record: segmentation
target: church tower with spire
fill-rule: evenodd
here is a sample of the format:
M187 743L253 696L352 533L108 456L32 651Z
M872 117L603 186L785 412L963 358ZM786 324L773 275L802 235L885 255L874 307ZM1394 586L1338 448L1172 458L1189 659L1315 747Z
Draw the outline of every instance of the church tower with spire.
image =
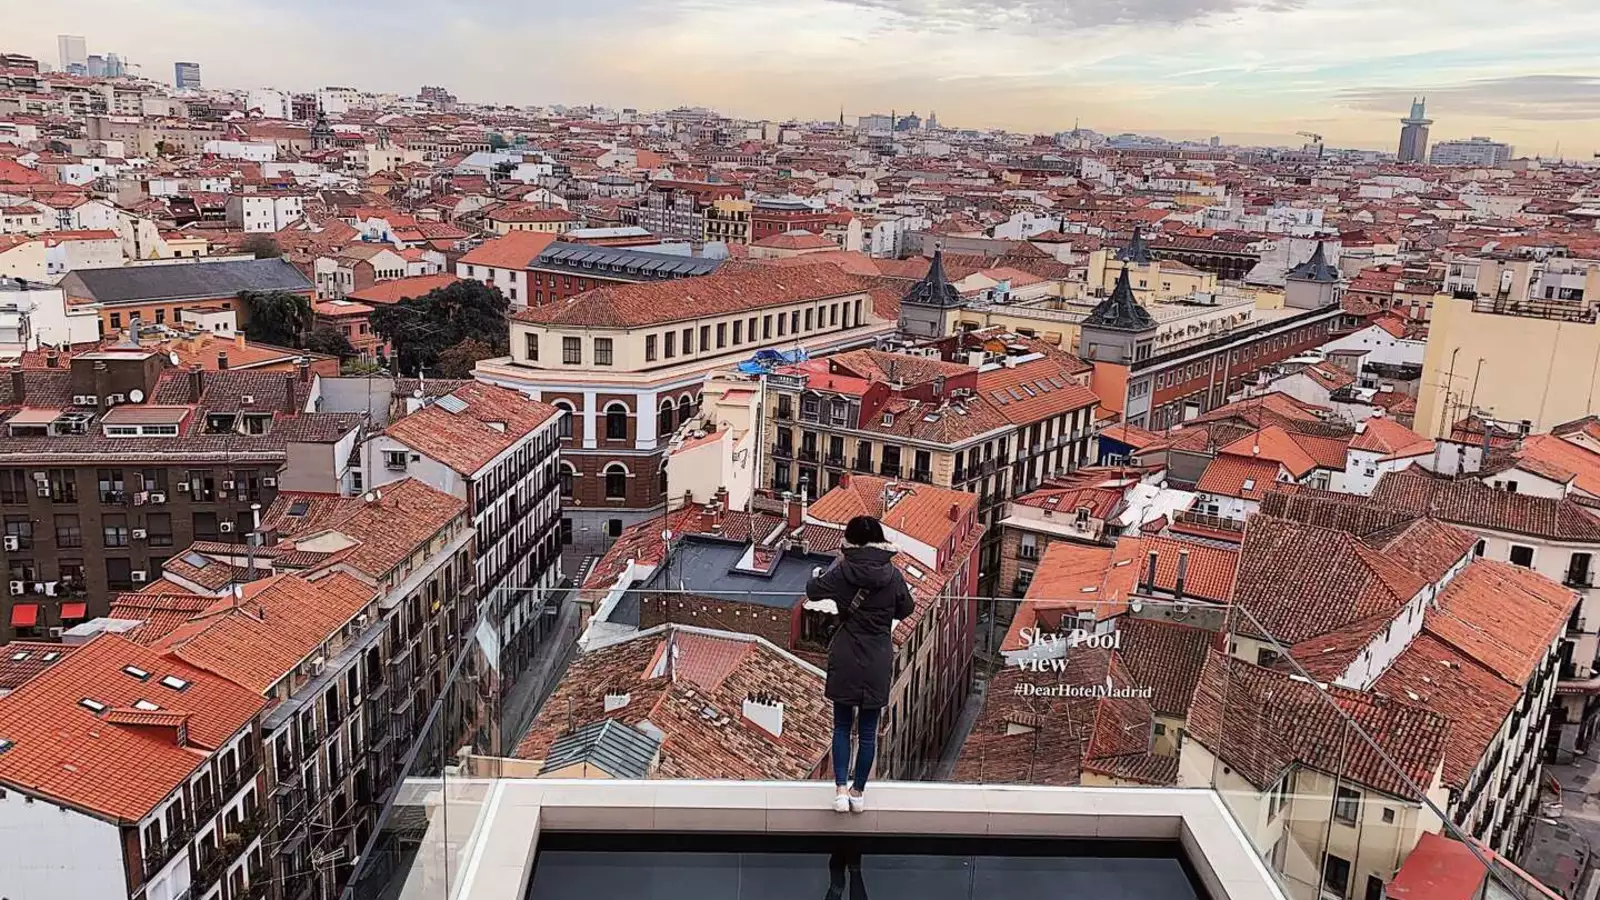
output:
M899 331L902 336L914 340L941 337L950 333L951 320L964 303L957 288L949 282L944 269L942 248L936 248L927 274L908 291L901 301Z
M310 131L310 143L313 151L321 151L334 148L336 144L336 136L327 119L325 109L319 104L317 117Z

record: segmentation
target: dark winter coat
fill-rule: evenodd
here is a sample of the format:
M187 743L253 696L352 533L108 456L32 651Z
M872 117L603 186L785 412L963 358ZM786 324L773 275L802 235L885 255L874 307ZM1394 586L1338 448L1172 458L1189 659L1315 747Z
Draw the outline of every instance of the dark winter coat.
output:
M833 599L843 620L829 647L825 697L832 701L867 708L884 708L888 703L893 659L892 622L910 617L915 605L903 577L890 561L898 550L891 544L873 544L865 546L846 546L841 559L806 585L809 600ZM855 596L864 589L858 606L851 608Z

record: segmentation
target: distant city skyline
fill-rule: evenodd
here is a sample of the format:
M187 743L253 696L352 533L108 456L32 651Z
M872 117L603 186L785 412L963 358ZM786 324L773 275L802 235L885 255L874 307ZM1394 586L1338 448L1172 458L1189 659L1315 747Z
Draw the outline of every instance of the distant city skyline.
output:
M331 83L411 95L424 83L444 85L467 102L665 107L704 104L738 117L834 119L843 103L847 115L937 109L945 124L1038 133L1070 129L1074 120L1103 133L1133 132L1203 141L1215 133L1230 143L1296 145L1300 130L1324 134L1328 145L1393 150L1412 97L1427 94L1434 141L1485 135L1516 145L1520 153L1587 157L1600 147L1600 76L1593 72L1591 46L1600 33L1600 7L1577 0L1530 0L1511 9L1491 0L1461 0L1443 17L1427 4L1393 4L1377 0L599 0L528 12L507 0L474 0L446 7L417 3L220 0L200 7L164 0L128 5L99 0L59 0L8 11L6 48L55 62L59 34L82 34L91 47L115 45L158 79L178 60L201 63L208 87L309 89Z

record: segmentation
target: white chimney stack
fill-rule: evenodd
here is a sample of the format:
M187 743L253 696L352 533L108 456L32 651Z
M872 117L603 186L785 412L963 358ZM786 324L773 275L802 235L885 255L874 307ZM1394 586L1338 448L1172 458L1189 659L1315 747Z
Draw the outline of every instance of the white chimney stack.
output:
M781 737L783 728L784 703L769 695L751 694L743 701L743 716L776 737Z

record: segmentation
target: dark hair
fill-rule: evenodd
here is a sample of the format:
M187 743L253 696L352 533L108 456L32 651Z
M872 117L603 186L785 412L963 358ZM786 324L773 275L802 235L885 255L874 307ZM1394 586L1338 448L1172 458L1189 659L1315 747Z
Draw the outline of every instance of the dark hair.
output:
M858 516L851 519L847 524L845 531L845 541L850 545L863 546L874 543L882 543L886 540L881 524L878 519L870 516Z

